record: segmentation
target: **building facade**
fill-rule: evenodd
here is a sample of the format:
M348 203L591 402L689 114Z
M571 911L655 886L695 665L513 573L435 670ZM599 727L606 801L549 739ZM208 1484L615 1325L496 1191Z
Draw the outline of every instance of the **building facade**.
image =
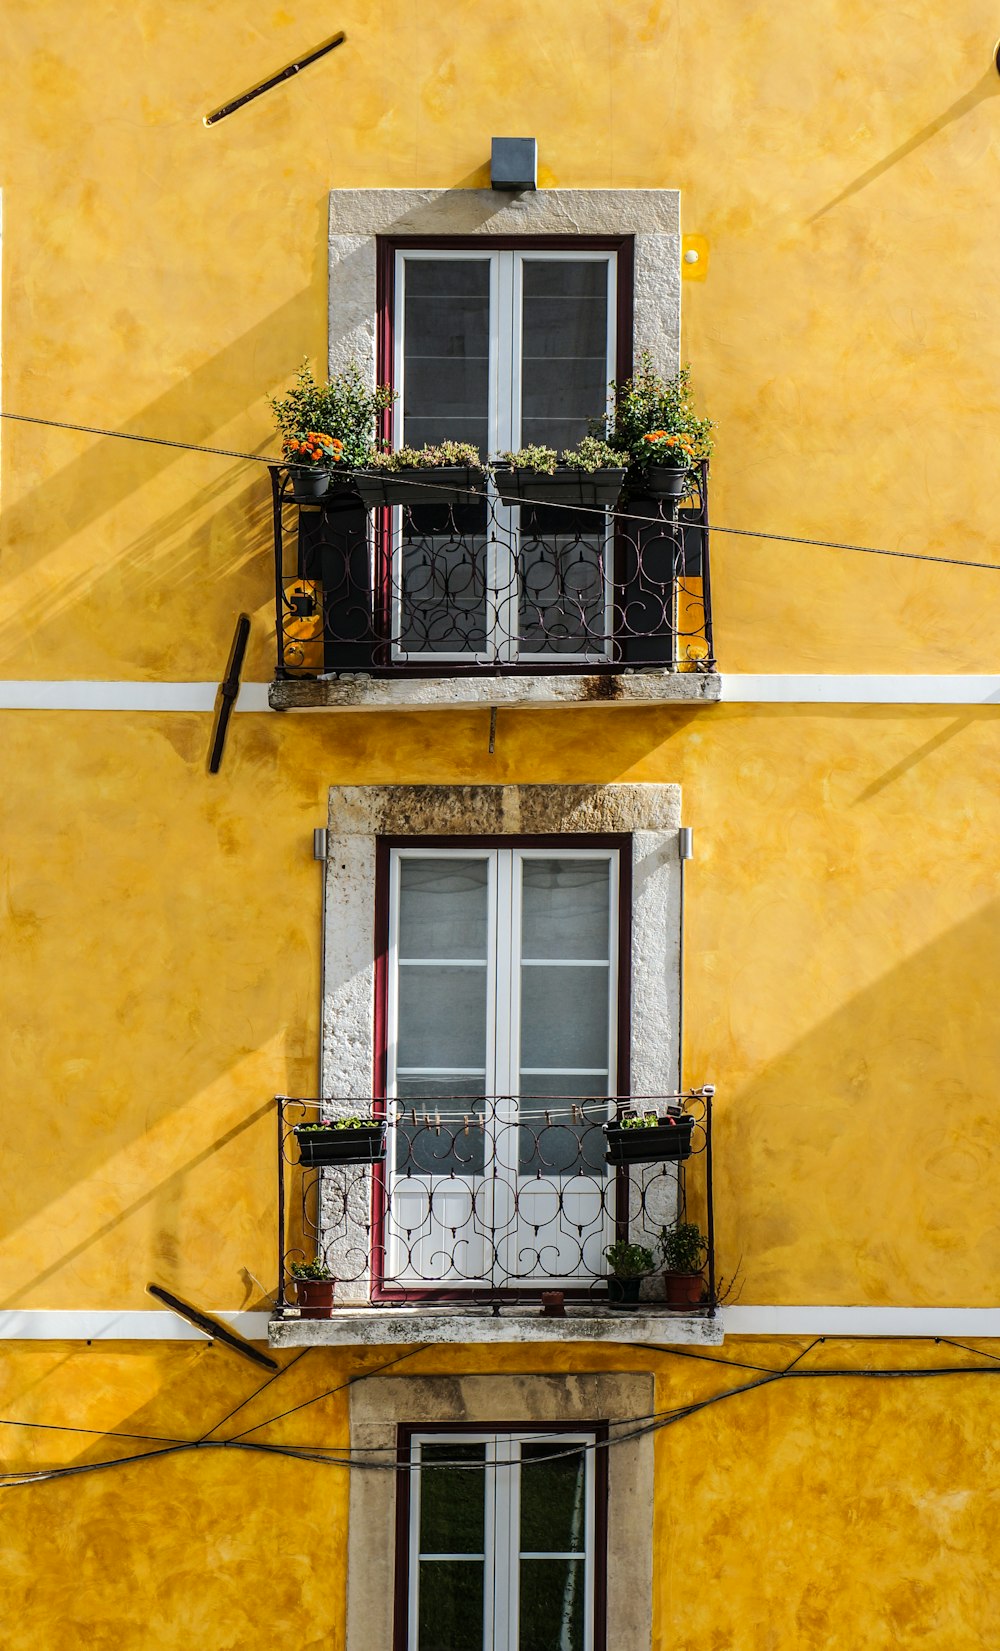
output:
M392 1647L392 1651L757 1651L864 1643L956 1651L996 1643L994 1431L1000 1392L994 1030L997 716L989 614L1000 602L996 552L997 266L992 195L1000 78L985 0L881 9L817 0L785 17L759 5L473 7L344 6L332 38L286 9L254 19L224 0L196 16L49 1L12 11L3 185L0 631L6 1108L1 1276L4 1572L8 1646ZM268 406L303 361L395 387L382 435L395 447L456 438L492 456L533 442L568 448L645 356L665 376L688 364L717 446L678 504L642 491L516 494L513 481L371 476L305 503L280 456ZM702 1233L699 1282L686 1305L668 1306L660 1259L631 1304L608 1276L609 1246L658 1247L679 1220ZM292 1267L319 1257L337 1280L331 1316L303 1316ZM379 1123L367 1147L329 1144L299 1127L361 1116ZM502 176L507 134L537 139L537 176ZM650 1111L666 1141L640 1155L620 1116Z

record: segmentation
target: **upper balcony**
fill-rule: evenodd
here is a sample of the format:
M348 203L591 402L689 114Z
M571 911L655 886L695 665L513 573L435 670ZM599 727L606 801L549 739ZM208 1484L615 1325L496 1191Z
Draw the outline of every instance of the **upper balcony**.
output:
M610 1098L439 1096L416 1102L277 1098L280 1289L271 1345L462 1343L551 1341L719 1343L712 1187L712 1089L662 1097ZM291 1297L293 1264L316 1260L332 1281L322 1317ZM680 1222L697 1223L692 1265L675 1277L666 1272L661 1236ZM318 1121L372 1114L383 1121L366 1132L346 1128L316 1131ZM619 1258L636 1273L624 1290L609 1268L607 1250L617 1244L634 1248ZM621 1117L655 1113L663 1122L652 1128L620 1128Z
M495 707L714 701L719 695L712 630L706 466L692 472L690 496L679 502L634 495L614 510L577 501L505 504L492 487L478 496L414 481L411 504L366 505L353 487L342 485L312 506L296 501L288 470L272 467L277 657L269 703L277 710Z

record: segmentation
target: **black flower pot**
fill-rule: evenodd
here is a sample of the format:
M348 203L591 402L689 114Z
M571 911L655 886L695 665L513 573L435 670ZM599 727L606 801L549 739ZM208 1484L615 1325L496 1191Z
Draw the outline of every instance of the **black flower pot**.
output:
M684 498L691 492L693 484L693 474L691 468L684 466L650 465L644 473L645 489L652 498L679 500Z
M352 1128L312 1128L297 1126L293 1130L299 1146L299 1163L306 1167L332 1167L373 1164L384 1160L386 1153L386 1127L384 1122Z
M551 475L527 469L515 469L509 466L495 466L493 474L498 494L503 504L512 505L523 503L612 508L619 498L625 477L624 469L603 469L590 472L567 466L559 466Z
M290 496L295 504L326 507L335 502L343 502L351 496L357 497L353 476L350 471L315 467L288 465L287 469L291 484Z
M693 1117L680 1115L676 1118L667 1117L654 1126L624 1129L620 1123L610 1123L603 1126L607 1144L606 1161L611 1164L621 1165L678 1161L688 1158L692 1151Z
M608 1293L609 1301L614 1305L625 1307L637 1307L640 1302L641 1277L620 1278L611 1274L608 1279Z
M465 466L434 466L391 473L374 470L355 473L356 488L367 508L403 506L469 504L485 492L485 474L481 469Z

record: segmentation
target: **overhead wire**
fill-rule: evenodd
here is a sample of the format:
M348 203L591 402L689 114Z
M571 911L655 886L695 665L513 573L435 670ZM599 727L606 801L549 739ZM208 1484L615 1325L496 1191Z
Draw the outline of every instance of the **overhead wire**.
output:
M1000 572L1000 563L937 555L926 552L896 550L846 541L834 541L757 529L731 527L712 522L686 524L709 533L747 537L818 548L837 549L863 554ZM0 411L0 419L130 441L263 464L273 469L282 465L282 461L270 455L236 450L22 414ZM546 501L545 510L564 510L576 515L583 513L630 522L634 525L664 526L662 519L604 507ZM414 489L431 488L436 492L453 491L457 497L467 497L468 489L435 481L423 483L408 473L407 484ZM344 467L339 474L352 477L366 471Z
M828 1339L846 1339L819 1337L786 1366L770 1369L751 1380L646 1416L624 1418L610 1425L623 1430L605 1438L578 1441L546 1455L546 1461L578 1456L628 1443L675 1425L719 1403L779 1382L814 1379L912 1379L1000 1375L1000 1360L987 1365L956 1365L877 1368L845 1366L799 1369L801 1359ZM247 1440L248 1431L224 1440L202 1439L165 1444L164 1448L112 1459L51 1468L11 1470L0 1474L0 1489L63 1478L190 1451L236 1449L354 1471L421 1472L421 1463L399 1463L394 1445L383 1450L279 1444ZM270 1420L275 1421L427 1349L413 1348L403 1355L355 1376ZM479 1470L479 1464L435 1458L432 1468L460 1472ZM532 1441L544 1438L545 1429L531 1431ZM664 1348L665 1352L687 1357L685 1350ZM945 1338L933 1338L934 1342L961 1347ZM719 1363L732 1362L737 1369L748 1367L720 1358ZM982 1356L981 1349L967 1348L975 1356ZM381 1455L392 1457L389 1461L374 1459ZM15 1424L45 1427L52 1424Z

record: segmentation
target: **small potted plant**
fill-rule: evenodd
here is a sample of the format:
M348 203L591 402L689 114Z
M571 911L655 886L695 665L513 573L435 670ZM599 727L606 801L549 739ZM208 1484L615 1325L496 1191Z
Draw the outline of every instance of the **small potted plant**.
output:
M699 1305L703 1299L705 1285L702 1270L707 1252L707 1245L696 1223L679 1221L661 1230L660 1247L664 1268L665 1301L668 1307L684 1309Z
M678 1161L691 1156L694 1118L677 1106L667 1106L662 1116L653 1111L625 1113L603 1126L607 1143L606 1162L621 1165Z
M611 508L617 502L626 475L622 455L597 435L587 435L576 447L557 454L555 449L543 446L528 446L517 451L503 453L492 467L497 492L503 503L510 505L525 503Z
M393 450L371 451L356 478L357 489L367 507L466 504L482 496L485 490L485 469L479 451L469 443L446 441L418 449L403 447Z
M293 497L296 503L316 503L329 491L335 467L343 461L343 444L339 439L320 432L296 432L283 439L283 454L291 478Z
M292 389L283 396L268 398L277 428L283 440L283 452L293 480L293 496L298 502L318 502L328 495L333 484L339 492L353 489L353 471L364 464L375 443L379 416L392 406L395 396L390 387L372 385L356 360L324 383L318 381L306 359L299 369ZM290 444L307 442L315 446L325 437L332 447L322 449L319 458ZM325 485L318 478L324 470L327 477Z
M347 1118L299 1124L292 1129L299 1145L299 1163L306 1167L332 1167L373 1164L384 1160L386 1152L386 1125L384 1120L352 1116Z
M632 491L659 498L682 499L691 489L693 467L710 458L713 448L713 421L694 412L691 397L690 369L686 367L672 378L664 378L655 370L649 352L642 352L634 376L613 388L612 444L628 458Z
M323 1319L332 1317L335 1291L335 1277L321 1258L310 1262L296 1262L291 1264L291 1272L295 1283L297 1300L301 1318Z
M641 1280L654 1270L654 1253L645 1246L619 1239L604 1252L610 1269L608 1284L609 1299L618 1305L630 1307L638 1305Z

